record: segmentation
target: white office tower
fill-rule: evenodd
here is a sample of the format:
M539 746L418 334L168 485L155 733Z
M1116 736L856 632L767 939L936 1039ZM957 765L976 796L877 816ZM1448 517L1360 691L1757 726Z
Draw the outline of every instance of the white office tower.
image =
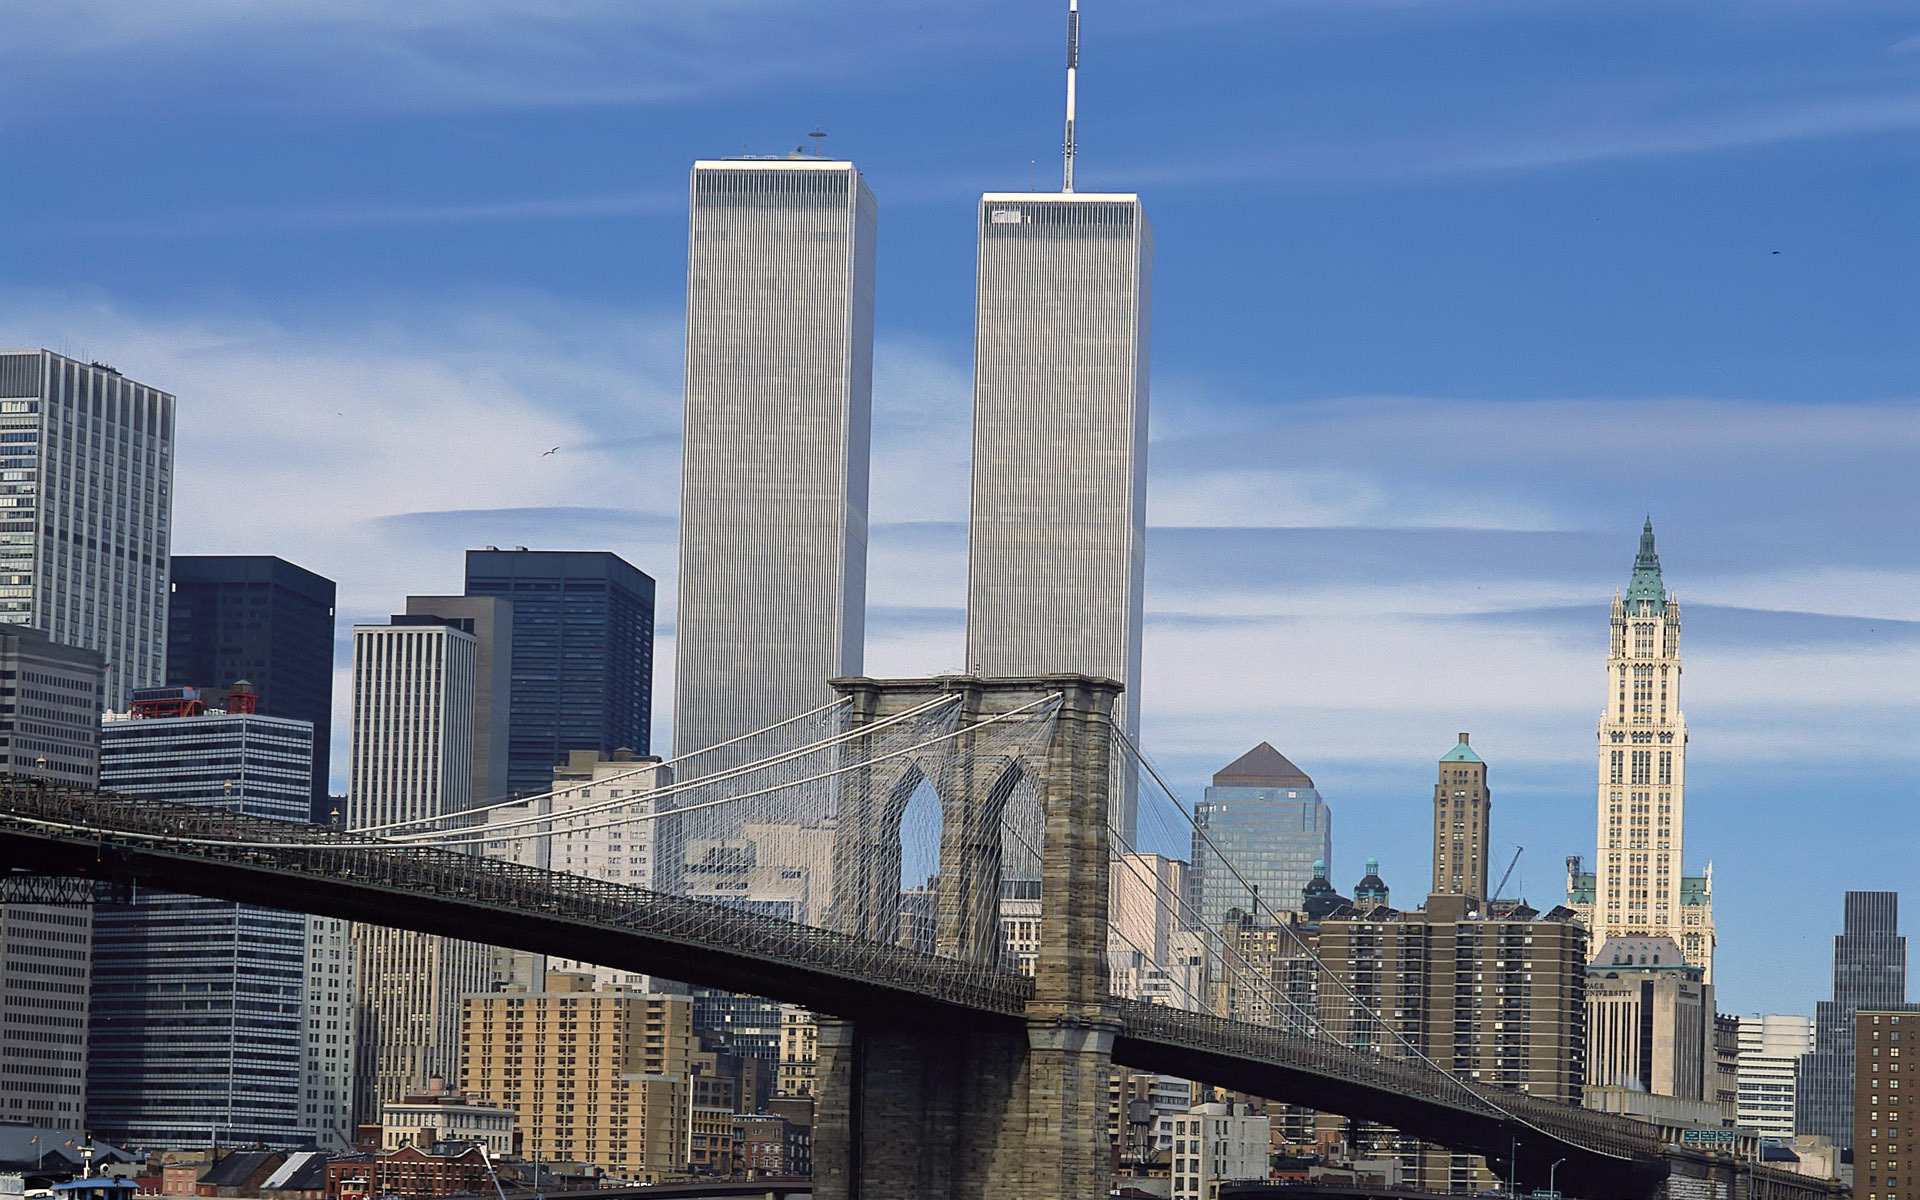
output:
M1138 730L1144 569L1152 233L1136 195L987 193L980 202L975 351L975 397L967 623L967 667L989 677L1072 671L1117 679L1125 685L1121 722L1130 734ZM1130 840L1134 825L1134 793L1118 792L1120 826Z
M1811 1018L1783 1013L1739 1017L1737 1072L1737 1126L1746 1131L1789 1141L1795 1136L1796 1090L1800 1058L1814 1051L1815 1021Z
M658 889L659 850L674 843L672 818L660 819L647 795L672 782L672 770L655 758L640 759L625 751L605 759L593 750L574 750L565 765L554 768L552 793L486 812L485 826L498 834L483 844L489 857L635 887ZM650 975L504 948L494 948L495 974L505 986L541 992L548 970L593 975L597 989L617 986L642 991L654 990Z
M108 707L125 709L132 688L164 684L175 397L125 378L110 366L78 362L45 350L0 351L0 621L37 628L62 643L98 650L106 659Z
M313 1129L317 1146L329 1152L347 1152L355 1146L354 1094L357 988L351 921L309 915L305 919L306 960L303 987L304 1034L302 1060L303 1123Z
M479 639L447 617L395 616L389 626L355 625L348 805L348 825L356 829L460 812L469 808ZM460 1003L465 994L489 990L492 975L490 949L477 943L369 925L355 925L353 935L358 981L356 1112L359 1122L376 1120L380 1106L426 1086L431 1077L458 1078Z
M101 905L96 912L88 1100L90 1127L113 1143L176 1150L203 1147L213 1124L229 1142L292 1149L311 1143L315 1133L304 1109L306 918L297 912L142 888L131 905ZM136 689L131 714L108 713L101 723L101 786L148 802L219 808L253 817L303 822L311 813L313 724L257 713L251 693L237 689L229 698L190 687Z
M674 721L676 753L704 748L820 706L833 698L827 679L861 672L864 629L876 204L852 163L799 157L697 162L692 171L687 310L685 407Z
M0 1054L0 1118L76 1131L85 1129L93 918L91 905L0 905L0 1026L8 1053ZM0 761L10 773L36 775L55 785L97 786L99 781L98 725L102 691L102 658L98 653L52 642L38 631L0 623L0 710ZM18 719L30 712L37 720Z

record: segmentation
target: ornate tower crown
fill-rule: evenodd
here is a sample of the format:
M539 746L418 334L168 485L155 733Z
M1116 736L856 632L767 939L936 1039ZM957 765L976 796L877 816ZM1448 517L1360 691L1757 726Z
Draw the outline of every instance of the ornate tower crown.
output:
M1650 515L1643 529L1631 579L1625 600L1626 612L1635 615L1657 615L1664 612L1667 603Z

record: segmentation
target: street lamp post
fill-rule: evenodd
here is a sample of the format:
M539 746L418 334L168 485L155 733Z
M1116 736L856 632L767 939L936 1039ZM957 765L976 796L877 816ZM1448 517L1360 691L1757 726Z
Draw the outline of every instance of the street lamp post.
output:
M1509 1170L1509 1197L1517 1200L1517 1138L1511 1139Z
M1563 1158L1551 1164L1549 1174L1549 1193L1553 1193L1557 1196L1555 1180L1558 1166L1562 1165L1568 1160Z

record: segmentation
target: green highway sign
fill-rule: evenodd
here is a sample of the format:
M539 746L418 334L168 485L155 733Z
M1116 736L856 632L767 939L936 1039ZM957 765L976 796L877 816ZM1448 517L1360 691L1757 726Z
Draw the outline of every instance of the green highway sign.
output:
M1735 1144L1736 1132L1730 1129L1690 1129L1681 1131L1680 1144L1684 1146L1697 1147L1730 1147Z

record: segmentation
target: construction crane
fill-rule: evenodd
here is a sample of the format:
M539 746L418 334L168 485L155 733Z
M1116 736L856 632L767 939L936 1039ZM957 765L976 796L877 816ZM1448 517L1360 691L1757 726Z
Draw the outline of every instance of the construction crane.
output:
M1516 851L1505 872L1498 883L1492 890L1492 894L1488 899L1490 904L1494 899L1499 898L1510 878L1524 850L1524 846L1516 846Z

